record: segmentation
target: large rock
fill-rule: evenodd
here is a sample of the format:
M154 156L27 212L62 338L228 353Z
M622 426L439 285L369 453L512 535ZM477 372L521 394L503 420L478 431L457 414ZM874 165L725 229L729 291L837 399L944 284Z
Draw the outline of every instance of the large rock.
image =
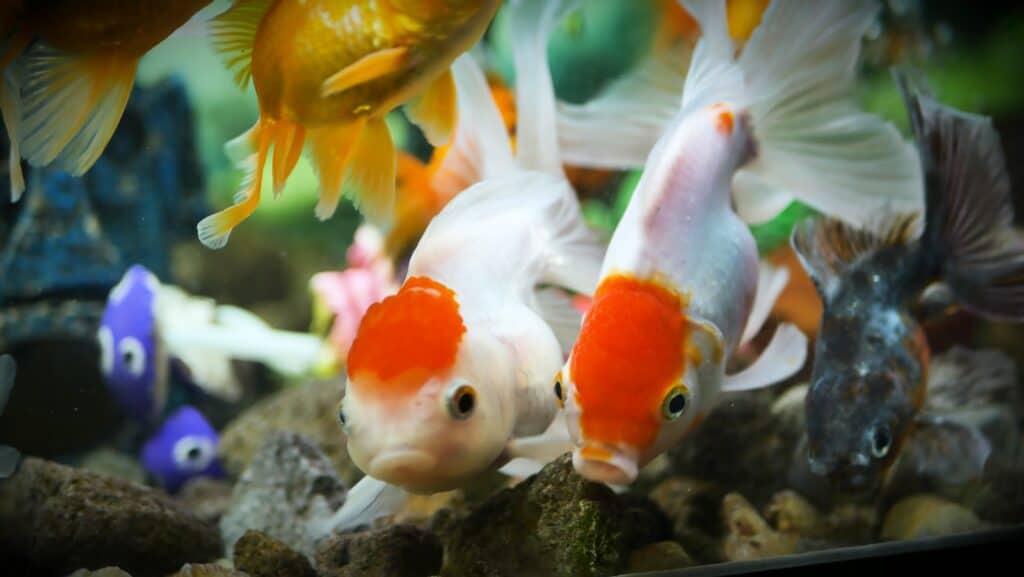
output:
M671 524L658 507L645 498L615 495L607 486L586 481L573 470L570 456L566 455L547 466L538 474L509 489L497 493L450 529L446 544L445 566L441 574L449 577L478 576L592 576L617 574L626 570L631 551L643 545L666 540L671 536Z
M317 536L310 528L310 523L321 520L341 506L345 500L346 489L332 463L313 442L298 434L279 432L269 436L235 486L230 507L220 521L221 534L230 554L236 541L250 529L262 532L307 555L315 551Z
M138 484L60 465L35 458L26 458L16 476L0 484L0 549L14 550L42 569L69 573L79 568L94 569L117 566L137 577L168 574L188 562L202 562L216 559L221 553L221 543L215 527L205 523L183 510L162 493Z
M229 424L221 434L220 449L225 468L233 475L240 475L269 435L275 432L291 432L300 434L315 442L331 460L347 485L351 486L363 475L349 460L346 447L347 441L338 420L337 408L342 395L341 383L335 381L312 381L296 387L283 390L254 405Z
M256 531L248 531L236 543L234 553L234 564L236 569L246 572L252 577L316 577L316 573L306 557L292 550L282 543Z
M411 525L395 525L386 528L358 533L338 534L327 539L318 550L315 559L317 569L320 577L429 577L436 574L441 568L443 550L440 540L431 533Z

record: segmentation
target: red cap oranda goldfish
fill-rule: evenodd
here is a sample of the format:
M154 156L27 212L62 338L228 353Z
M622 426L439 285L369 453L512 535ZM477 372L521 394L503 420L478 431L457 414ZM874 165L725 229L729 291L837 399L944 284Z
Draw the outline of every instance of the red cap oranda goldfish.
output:
M17 200L25 188L19 160L23 157L33 166L55 165L75 176L81 176L93 165L105 148L121 118L131 90L140 58L184 24L212 0L152 0L144 2L126 2L122 0L6 0L0 8L0 109L10 140L10 167L12 199Z
M260 117L255 126L234 142L249 153L246 163L249 175L236 197L236 204L199 222L198 237L209 248L223 248L232 229L249 216L259 204L264 164L272 156L273 189L280 191L296 163L307 140L320 183L320 199L314 214L323 221L333 214L344 190L351 191L354 201L366 217L382 227L389 223L394 203L396 156L384 116L405 103L406 113L436 146L447 141L455 121L454 85L448 68L453 60L480 39L501 3L497 0L237 0L232 7L213 21L214 41L244 86L251 77L259 102Z
M775 0L769 6L738 57L729 29L725 2L691 2L686 5L703 29L686 78L681 106L650 151L641 180L611 240L595 295L571 355L553 384L556 397L564 404L577 470L590 479L613 484L630 484L644 464L676 443L701 422L724 392L747 390L778 382L800 370L806 357L807 339L793 324L782 324L758 360L738 374L726 375L726 365L740 346L756 335L788 279L787 271L759 263L756 245L747 223L773 217L795 197L825 212L858 222L870 218L867 209L886 203L920 205L920 176L911 150L892 126L859 111L852 103L852 87L861 38L875 17L876 5L870 1L814 3L797 0ZM640 141L623 134L623 150ZM609 126L604 132L620 134L621 127Z
M586 227L574 192L562 172L554 129L555 101L544 48L550 31L570 3L533 0L511 3L516 39L517 154L513 155L506 130L480 68L469 54L457 59L454 68L460 117L475 119L470 123L459 123L446 169L458 172L464 180L476 182L453 199L429 225L411 257L407 279L397 293L370 307L363 319L348 357L346 390L340 412L353 462L369 476L353 490L329 528L367 521L362 508L379 497L369 488L391 484L411 492L428 493L454 489L476 476L524 456L521 440L535 438L552 428L558 410L550 397L550 375L560 367L581 320L568 297L554 298L544 284L590 295L595 286L603 249ZM552 457L569 449L563 425L561 438Z

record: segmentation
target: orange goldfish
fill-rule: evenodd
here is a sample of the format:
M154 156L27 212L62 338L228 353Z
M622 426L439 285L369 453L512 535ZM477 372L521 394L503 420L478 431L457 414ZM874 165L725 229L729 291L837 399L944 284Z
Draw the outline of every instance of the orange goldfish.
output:
M231 231L258 207L264 166L273 147L272 168L274 191L280 191L296 163L307 139L320 183L320 199L314 213L322 220L333 215L344 189L348 190L364 214L376 224L388 224L393 208L396 166L395 151L384 117L395 108L407 103L406 112L434 145L447 141L455 121L454 86L449 67L453 60L479 40L500 5L500 0L238 0L213 22L214 41L243 86L251 77L259 100L260 117L255 126L237 140L255 152L249 156L249 177L236 197L237 204L202 220L197 227L201 242L212 249L224 247Z
M0 110L10 138L10 167L12 199L16 201L25 187L19 160L23 157L33 166L56 165L76 176L83 174L93 165L103 151L119 122L131 90L140 58L182 25L212 0L152 0L145 2L130 2L123 0L94 0L87 2L72 0L15 0L0 8L0 40L7 40L0 58L0 72L8 75L0 84Z

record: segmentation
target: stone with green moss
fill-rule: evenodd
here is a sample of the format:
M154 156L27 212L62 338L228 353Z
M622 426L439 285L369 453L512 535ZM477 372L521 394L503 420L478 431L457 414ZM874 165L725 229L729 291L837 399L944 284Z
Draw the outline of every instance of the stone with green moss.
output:
M529 575L537 577L588 576L614 575L626 571L631 552L640 546L668 539L671 535L670 523L656 506L645 498L634 496L618 496L605 486L584 480L573 470L570 457L566 455L545 467L541 472L516 486L498 493L472 512L455 527L446 542L445 565L441 575L447 577L478 576L492 577Z

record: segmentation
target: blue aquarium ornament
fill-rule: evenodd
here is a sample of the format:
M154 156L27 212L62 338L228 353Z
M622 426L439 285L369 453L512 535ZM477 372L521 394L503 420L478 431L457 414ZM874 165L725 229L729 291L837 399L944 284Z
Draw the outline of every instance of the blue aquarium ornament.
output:
M166 412L172 363L179 365L188 389L228 402L240 400L242 389L232 365L233 360L262 362L283 376L296 377L306 375L317 367L334 362L332 348L316 335L275 330L252 313L236 307L216 304L212 299L190 295L176 287L161 283L157 277L140 264L130 268L110 293L97 335L101 350L100 366L112 392L125 411L135 420L145 423L157 421Z
M196 477L206 477L219 478L224 477L224 471L218 457L218 449L219 437L216 431L198 410L190 406L184 406L168 417L159 429L143 446L141 460L146 471L155 477L163 488L170 493L175 493L189 480Z

